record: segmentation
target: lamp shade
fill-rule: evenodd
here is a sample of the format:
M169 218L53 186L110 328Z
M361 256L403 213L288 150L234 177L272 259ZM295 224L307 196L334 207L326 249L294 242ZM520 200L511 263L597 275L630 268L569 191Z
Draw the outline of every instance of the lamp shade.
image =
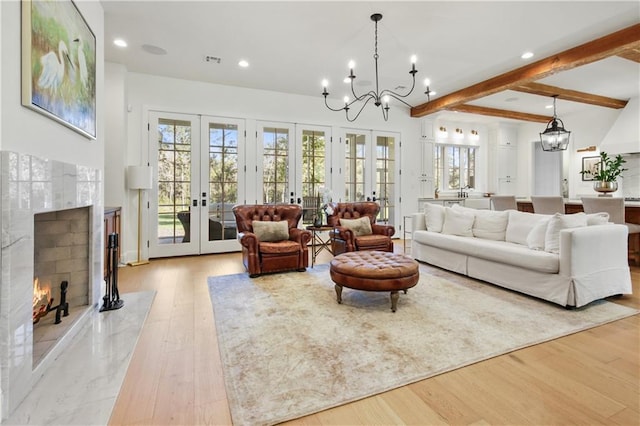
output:
M152 167L144 165L146 166L128 166L127 173L127 184L129 189L152 189Z

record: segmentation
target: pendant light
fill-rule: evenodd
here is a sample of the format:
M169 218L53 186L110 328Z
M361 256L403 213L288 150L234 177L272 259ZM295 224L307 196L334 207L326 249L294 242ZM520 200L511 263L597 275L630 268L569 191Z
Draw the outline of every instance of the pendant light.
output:
M563 121L556 116L556 101L557 95L553 95L553 105L554 111L553 118L548 122L547 127L544 132L540 133L540 138L543 150L551 152L566 150L568 147L570 135L570 131L565 130Z

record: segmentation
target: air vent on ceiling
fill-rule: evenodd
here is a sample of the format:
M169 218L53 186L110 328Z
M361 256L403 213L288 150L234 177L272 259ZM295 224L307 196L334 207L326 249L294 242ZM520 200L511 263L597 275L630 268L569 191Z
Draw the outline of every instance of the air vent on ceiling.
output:
M220 64L221 62L221 58L219 57L206 55L204 59L206 63L207 62L211 62L213 63Z

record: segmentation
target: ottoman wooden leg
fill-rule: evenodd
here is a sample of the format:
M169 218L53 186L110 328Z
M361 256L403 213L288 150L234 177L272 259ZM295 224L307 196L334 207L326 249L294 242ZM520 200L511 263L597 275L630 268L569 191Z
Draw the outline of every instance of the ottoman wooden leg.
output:
M390 293L391 303L391 308L392 312L396 312L397 304L397 303L399 296L398 291L393 291Z
M341 295L342 291L342 286L341 286L337 284L335 285L335 289L337 297L337 301L340 305L342 301Z

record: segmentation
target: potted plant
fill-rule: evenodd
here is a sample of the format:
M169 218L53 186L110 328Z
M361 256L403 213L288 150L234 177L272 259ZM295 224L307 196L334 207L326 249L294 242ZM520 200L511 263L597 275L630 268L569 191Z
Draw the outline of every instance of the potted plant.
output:
M603 195L607 195L607 193L614 192L618 189L617 179L618 177L622 178L622 172L629 170L621 166L626 162L619 153L615 158L608 157L610 156L604 151L600 153L601 161L593 170L584 170L579 173L584 174L590 174L595 181L594 186L594 190L601 193Z

